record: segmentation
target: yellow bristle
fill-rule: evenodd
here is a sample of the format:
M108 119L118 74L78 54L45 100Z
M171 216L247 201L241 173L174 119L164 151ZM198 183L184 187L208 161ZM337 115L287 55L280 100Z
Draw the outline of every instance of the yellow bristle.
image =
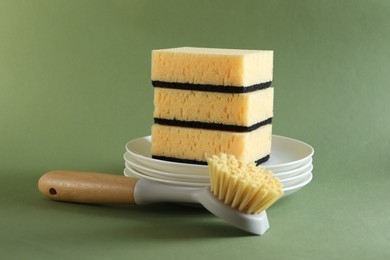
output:
M247 213L252 214L258 210L261 205L262 202L264 197L265 190L259 190L253 200L250 207L248 208Z
M219 192L218 197L221 201L222 200L225 198L226 194L227 187L227 183L229 180L230 176L228 172L226 171L222 171L222 175L220 179Z
M253 199L254 195L256 195L256 187L253 185L248 185L246 194L245 195L241 201L241 202L238 208L240 211L244 211L243 210L248 207L247 206Z
M247 185L247 183L243 181L238 180L238 184L236 192L233 195L233 200L231 204L232 207L235 208L240 204L242 195L243 195Z
M233 176L230 177L227 191L225 199L225 204L230 205L232 203L234 196L234 195L236 192L237 186L236 188L238 181L238 177L233 175Z
M256 167L255 163L246 164L232 155L222 153L208 158L207 159L210 175L210 188L213 194L226 204L245 213L252 214L256 214L261 212L269 207L283 195L282 185L279 179L272 177L272 172L261 166Z

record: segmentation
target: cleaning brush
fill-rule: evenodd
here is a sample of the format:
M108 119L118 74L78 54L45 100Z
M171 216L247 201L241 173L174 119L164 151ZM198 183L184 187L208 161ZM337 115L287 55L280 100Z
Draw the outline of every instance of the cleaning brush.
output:
M237 209L243 213L252 214L257 214L267 209L283 195L282 185L278 178L273 178L271 171L267 170L262 166L256 166L254 163L246 164L232 155L221 153L207 158L210 176L210 190L218 199L222 200L225 204Z
M281 186L277 178L272 178L271 173L266 171L261 167L257 167L253 164L246 165L231 156L223 155L208 157L208 162L210 167L211 187L206 186L201 188L163 183L142 179L98 173L69 171L52 171L45 174L39 179L38 188L47 197L54 200L82 203L103 204L134 204L141 205L159 202L198 203L202 205L213 214L223 219L234 226L252 233L261 235L265 233L269 226L267 215L265 210L282 195Z

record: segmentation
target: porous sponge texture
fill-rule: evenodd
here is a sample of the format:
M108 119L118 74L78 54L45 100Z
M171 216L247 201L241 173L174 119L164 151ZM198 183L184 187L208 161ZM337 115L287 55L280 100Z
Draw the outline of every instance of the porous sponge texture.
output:
M154 118L173 119L183 121L192 121L223 124L228 125L251 126L257 123L273 117L273 101L274 89L272 87L265 89L243 94L233 94L212 92L192 91L175 89L155 88L154 93Z
M202 162L206 162L206 155L212 155L220 153L222 151L235 156L239 159L247 163L256 161L269 155L271 149L272 125L268 124L253 131L242 133L223 131L190 128L184 127L167 126L156 124L152 126L152 154L156 156L179 158L183 158Z
M152 81L173 82L195 84L202 84L244 87L266 82L272 81L273 61L273 51L242 50L224 49L183 47L170 49L156 50L152 50Z

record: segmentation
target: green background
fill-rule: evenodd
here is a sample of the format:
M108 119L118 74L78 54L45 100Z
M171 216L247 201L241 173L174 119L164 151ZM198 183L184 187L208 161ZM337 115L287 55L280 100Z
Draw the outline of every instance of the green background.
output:
M0 0L0 258L8 259L223 259L388 259L390 255L390 199L389 178L390 118L389 114L390 82L390 1L287 1L204 1L148 1L38 0L34 1ZM153 88L150 81L150 50L180 46L215 47L249 49L271 49L275 51L274 71L275 103L273 133L306 141L315 148L313 180L308 186L291 196L281 200L267 211L271 227L264 236L253 236L229 226L202 209L166 204L138 207L95 206L53 202L43 197L37 190L37 181L42 174L52 169L65 169L106 172L121 175L124 167L123 156L125 143L132 139L150 134L153 106Z

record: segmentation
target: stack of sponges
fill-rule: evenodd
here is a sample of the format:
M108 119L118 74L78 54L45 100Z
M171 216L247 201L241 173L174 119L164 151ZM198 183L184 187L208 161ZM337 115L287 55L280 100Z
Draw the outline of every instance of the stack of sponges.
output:
M244 162L255 162L259 164L268 160L270 154L272 134L273 100L274 91L271 85L273 76L273 51L240 50L184 47L152 51L152 83L154 87L154 124L152 128L152 158L180 162L206 164L206 154L212 155L222 152L234 155Z
M214 155L208 158L207 159L209 167L210 177L210 188L212 193L226 204L243 212L250 214L256 214L268 208L283 195L282 185L279 179L272 177L272 172L267 170L261 166L256 167L254 163L247 164L239 160L232 155L221 153L218 155Z

